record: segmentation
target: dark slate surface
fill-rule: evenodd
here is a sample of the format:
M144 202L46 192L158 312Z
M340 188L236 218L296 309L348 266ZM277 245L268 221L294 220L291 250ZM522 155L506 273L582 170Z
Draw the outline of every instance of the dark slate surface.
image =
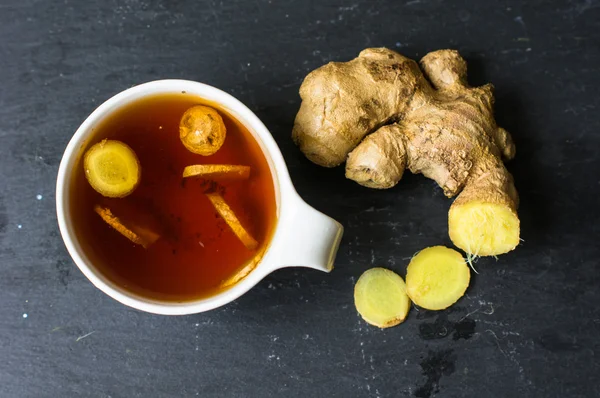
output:
M599 170L600 1L594 0L562 1L367 1L172 1L162 0L86 1L3 0L0 11L0 397L468 397L600 397L600 363ZM209 313L182 317L155 316L126 308L95 289L72 263L59 236L54 207L54 183L61 154L74 130L98 104L124 88L158 78L185 78L213 84L240 98L267 124L281 147L298 190L309 203L344 223L346 231L333 274L295 268L275 272L237 302ZM396 189L371 191L344 179L342 169L324 170L306 161L289 139L292 122L299 105L298 86L307 72L331 60L348 60L368 46L388 46L416 59L433 49L457 47L469 62L471 84L495 83L497 90L497 120L515 137L519 155L509 166L521 196L522 244L514 253L481 261L467 296L448 312L428 313L412 309L407 323L384 332L366 325L354 311L352 296L355 279L370 266L386 266L404 275L407 258L426 245L448 244L446 215L450 203L432 181L409 175Z

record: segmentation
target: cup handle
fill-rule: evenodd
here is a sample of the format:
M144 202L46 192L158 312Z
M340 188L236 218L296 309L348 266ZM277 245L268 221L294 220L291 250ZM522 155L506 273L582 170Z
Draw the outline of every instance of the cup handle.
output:
M343 233L343 227L340 223L311 207L298 196L294 195L295 199L291 204L285 219L281 224L281 239L276 246L278 250L274 253L273 264L276 264L276 268L295 267L306 267L326 272L330 272L333 268L334 262Z

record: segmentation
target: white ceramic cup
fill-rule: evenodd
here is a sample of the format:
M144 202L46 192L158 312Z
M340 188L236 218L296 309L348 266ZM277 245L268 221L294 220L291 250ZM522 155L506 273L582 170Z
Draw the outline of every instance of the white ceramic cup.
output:
M159 80L135 86L116 95L99 106L80 126L68 144L60 164L57 180L56 193L57 218L63 240L74 262L89 280L98 288L121 303L146 312L169 315L179 315L203 312L226 304L241 296L271 272L284 267L307 267L327 272L331 271L344 228L338 222L307 205L299 196L293 186L281 152L269 131L253 112L234 97L214 87L197 82L181 80ZM231 287L211 297L185 302L169 302L144 297L127 290L107 278L98 270L84 251L74 231L70 214L70 186L72 182L72 173L82 149L93 136L93 128L119 109L134 101L150 96L183 92L216 103L247 128L259 144L270 166L277 199L277 222L270 244L256 268L243 279Z

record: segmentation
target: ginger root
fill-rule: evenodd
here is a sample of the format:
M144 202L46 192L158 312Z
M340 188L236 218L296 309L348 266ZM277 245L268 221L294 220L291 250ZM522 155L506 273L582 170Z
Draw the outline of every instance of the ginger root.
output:
M397 185L407 167L412 173L420 173L436 181L448 197L458 196L449 210L449 235L454 244L471 255L482 256L503 254L514 249L519 243L520 226L517 214L518 198L511 174L507 171L502 160L514 158L515 147L508 132L497 126L493 114L493 86L470 87L466 81L467 63L455 50L442 50L429 53L420 60L421 68L412 60L386 48L370 48L361 52L357 58L345 63L330 63L315 70L306 77L300 89L302 104L296 117L292 135L295 142L310 160L325 167L334 167L346 161L346 177L367 187L383 189Z
M470 270L461 254L454 250L441 246L434 246L422 250L412 258L407 268L406 283L406 291L411 300L418 306L431 310L441 310L450 306L463 296L469 284L470 278Z
M105 139L89 148L84 155L84 163L85 176L92 187L99 193L106 197L117 198L122 198L132 193L139 183L141 176L141 169L139 161L134 151L127 145L121 141Z
M405 320L410 308L410 301L406 293L406 286L401 277L388 269L380 268L372 268L363 273L355 285L354 295L355 305L357 310L361 316L367 323L382 328L387 328L397 325Z
M224 143L226 136L226 127L222 118L216 110L207 106L199 105L188 109L181 118L179 128L180 138L185 147L191 152L205 156L211 155L217 152Z

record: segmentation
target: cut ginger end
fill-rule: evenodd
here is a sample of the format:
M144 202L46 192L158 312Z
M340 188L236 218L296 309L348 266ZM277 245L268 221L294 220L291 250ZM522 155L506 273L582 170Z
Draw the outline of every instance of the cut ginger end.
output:
M250 174L250 166L232 165L216 165L212 164L210 165L191 165L184 168L183 175L184 178L191 177L195 177L216 180L241 180L248 179Z
M217 193L205 193L218 213L223 219L248 250L252 250L257 249L258 243L243 226L233 211L225 201L221 195Z
M388 328L399 324L405 320L410 308L410 300L406 293L406 285L400 276L389 270L382 268L372 268L363 273L355 285L354 294L355 305L357 310L363 319L370 324L382 328Z
M451 207L449 214L449 235L453 243L468 254L478 256L490 256L504 254L516 248L520 240L520 223L516 214L507 206L498 204L475 201L460 205Z
M414 256L408 265L406 279L406 291L411 300L417 305L428 310L441 310L450 306L463 296L469 284L470 278L470 270L465 260L459 252L442 246L435 246L424 249Z
M94 210L108 225L135 244L138 244L145 248L147 248L159 239L160 235L153 231L147 228L132 224L127 226L123 221L113 214L111 209L95 205Z
M97 192L106 197L115 198L122 198L128 195L134 191L140 181L141 171L140 164L136 154L130 147L121 141L113 140L103 140L97 143L87 150L84 156L84 165L85 175L89 183Z

